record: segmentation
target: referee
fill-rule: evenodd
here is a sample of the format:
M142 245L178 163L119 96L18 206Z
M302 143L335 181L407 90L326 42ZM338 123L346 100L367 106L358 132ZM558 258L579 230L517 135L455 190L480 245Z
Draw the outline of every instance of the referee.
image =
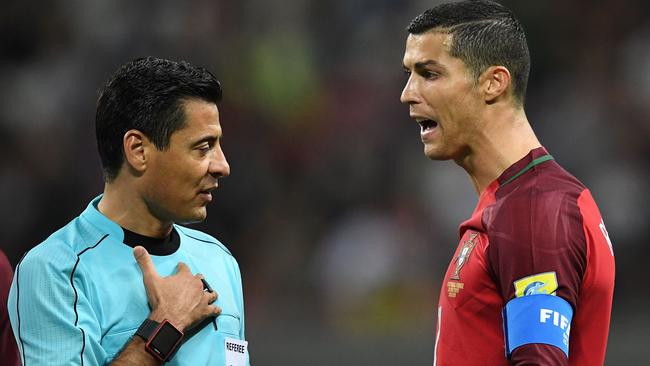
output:
M221 98L221 85L209 71L186 63L147 57L126 63L117 70L105 85L98 98L96 116L96 136L104 174L105 192L92 200L81 214L27 253L17 266L8 301L10 318L23 365L157 365L166 362L172 365L248 365L248 346L244 336L244 312L241 279L238 264L225 246L209 235L180 225L204 220L219 179L229 175L230 169L220 145L222 133L217 105Z

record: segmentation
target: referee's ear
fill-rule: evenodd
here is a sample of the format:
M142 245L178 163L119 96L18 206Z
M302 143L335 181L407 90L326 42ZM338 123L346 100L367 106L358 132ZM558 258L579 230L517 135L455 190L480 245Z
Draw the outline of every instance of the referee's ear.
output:
M146 170L147 164L147 159L146 148L150 143L146 136L140 131L136 129L131 129L126 132L123 138L123 150L128 169L131 173L139 176Z

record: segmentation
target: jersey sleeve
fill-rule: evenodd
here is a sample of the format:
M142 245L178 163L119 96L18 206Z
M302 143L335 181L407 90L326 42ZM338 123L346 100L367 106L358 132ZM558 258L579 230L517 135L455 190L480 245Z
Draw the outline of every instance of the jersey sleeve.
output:
M567 364L570 317L575 310L586 265L586 245L580 212L575 199L567 194L562 195L555 192L532 189L528 192L507 199L489 223L488 232L489 239L488 254L489 270L500 290L504 303L504 318L506 335L506 344L512 330L533 336L511 351L510 355L513 364ZM561 327L563 339L554 338L565 345L565 351L553 345L558 343L539 341L545 337L543 327ZM566 305L564 312L554 310L556 305L560 307ZM529 316L517 316L528 312ZM562 321L563 315L569 321Z
M26 255L17 267L10 292L8 304L11 322L24 365L103 365L106 356L100 345L100 330L99 323L92 309L90 297L82 275L83 271L76 254L67 248L62 250L60 246L39 246Z

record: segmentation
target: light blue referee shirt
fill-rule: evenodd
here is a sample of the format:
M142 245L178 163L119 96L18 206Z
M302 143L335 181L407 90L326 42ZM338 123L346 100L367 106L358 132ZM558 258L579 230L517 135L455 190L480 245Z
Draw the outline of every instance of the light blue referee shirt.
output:
M27 253L17 267L9 296L8 307L10 319L24 366L47 365L104 365L111 361L127 343L150 312L141 272L132 254L132 248L123 242L125 234L121 227L100 213L97 208L101 196L93 200L82 214ZM244 341L244 310L241 277L238 265L231 253L217 240L202 232L175 225L175 229L180 239L180 246L172 254L151 256L159 275L164 276L174 274L179 260L187 264L193 273L201 273L219 296L216 303L223 311L216 319L217 331L211 322L186 339L168 365L226 365L226 356L231 360L241 358L249 365L248 346L244 355L232 355L232 346L226 351L226 341Z

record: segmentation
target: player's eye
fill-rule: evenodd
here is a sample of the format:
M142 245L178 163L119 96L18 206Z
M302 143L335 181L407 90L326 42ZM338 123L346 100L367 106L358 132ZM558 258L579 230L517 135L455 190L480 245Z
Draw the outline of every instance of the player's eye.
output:
M421 72L422 77L423 77L430 80L435 79L439 77L439 74L436 72L425 70Z

